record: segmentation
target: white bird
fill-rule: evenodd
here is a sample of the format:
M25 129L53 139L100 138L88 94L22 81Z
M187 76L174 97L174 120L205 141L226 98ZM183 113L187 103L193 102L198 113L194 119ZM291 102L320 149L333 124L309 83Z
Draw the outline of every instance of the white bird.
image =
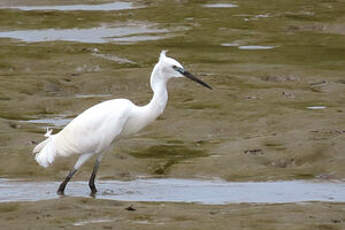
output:
M56 134L51 134L52 130L47 130L46 136L48 138L36 146L32 152L36 154L35 159L41 166L46 167L53 163L55 158L61 156L69 156L75 154L80 155L74 166L65 179L60 185L57 191L58 194L63 195L66 185L81 166L93 155L98 155L89 182L92 196L97 192L94 182L99 165L103 157L104 152L111 148L115 141L135 133L142 129L156 119L165 109L168 99L167 84L169 79L182 77L184 76L210 89L212 89L209 85L200 80L184 69L178 61L166 56L166 51L162 51L158 62L154 67L151 77L151 87L153 91L153 97L147 105L143 106L138 106L126 99L114 99L105 101L95 105L84 111L69 123L66 127Z

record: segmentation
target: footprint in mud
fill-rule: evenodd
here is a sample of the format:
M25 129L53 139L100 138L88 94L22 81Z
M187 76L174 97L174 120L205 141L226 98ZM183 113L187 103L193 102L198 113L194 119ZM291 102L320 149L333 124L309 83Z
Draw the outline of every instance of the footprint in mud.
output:
M263 155L264 153L262 149L253 149L249 150L245 150L244 152L245 154L258 155Z
M125 208L127 211L135 211L137 210L133 207L132 203L129 207Z
M288 98L293 99L297 97L291 92L285 91L284 91L283 90L282 95Z

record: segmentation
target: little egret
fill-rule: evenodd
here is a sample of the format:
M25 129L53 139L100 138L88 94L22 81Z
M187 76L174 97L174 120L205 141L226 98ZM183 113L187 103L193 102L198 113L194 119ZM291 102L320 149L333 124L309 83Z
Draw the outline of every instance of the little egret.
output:
M35 159L42 167L47 167L54 161L55 157L62 156L69 156L75 154L80 155L74 166L65 179L60 185L57 191L58 194L63 195L66 185L81 166L93 155L97 155L96 161L89 181L92 196L97 192L94 182L99 165L105 152L120 138L128 136L137 132L155 120L164 110L168 101L167 83L170 78L178 78L184 76L210 89L212 89L209 85L194 76L183 68L181 64L172 58L166 56L166 51L162 51L158 62L154 67L151 77L151 87L153 91L153 97L148 105L142 106L137 106L127 99L118 99L108 100L95 105L86 110L70 122L66 127L56 134L51 134L51 130L47 130L46 136L48 138L36 146L32 152L36 154Z

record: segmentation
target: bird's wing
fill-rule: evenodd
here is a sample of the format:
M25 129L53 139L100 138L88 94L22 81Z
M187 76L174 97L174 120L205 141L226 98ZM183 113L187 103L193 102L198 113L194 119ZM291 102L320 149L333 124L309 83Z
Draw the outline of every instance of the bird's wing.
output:
M68 124L62 131L58 133L54 139L56 145L58 149L58 154L66 156L72 154L95 153L101 152L107 149L115 139L121 132L133 107L133 103L125 99L117 99L103 102L88 109L82 113Z

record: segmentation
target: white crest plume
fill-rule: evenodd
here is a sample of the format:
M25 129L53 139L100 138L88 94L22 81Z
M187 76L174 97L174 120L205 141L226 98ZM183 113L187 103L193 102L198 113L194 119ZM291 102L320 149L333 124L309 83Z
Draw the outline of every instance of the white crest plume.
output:
M168 50L162 50L160 54L160 60L166 57L166 52L167 54Z

